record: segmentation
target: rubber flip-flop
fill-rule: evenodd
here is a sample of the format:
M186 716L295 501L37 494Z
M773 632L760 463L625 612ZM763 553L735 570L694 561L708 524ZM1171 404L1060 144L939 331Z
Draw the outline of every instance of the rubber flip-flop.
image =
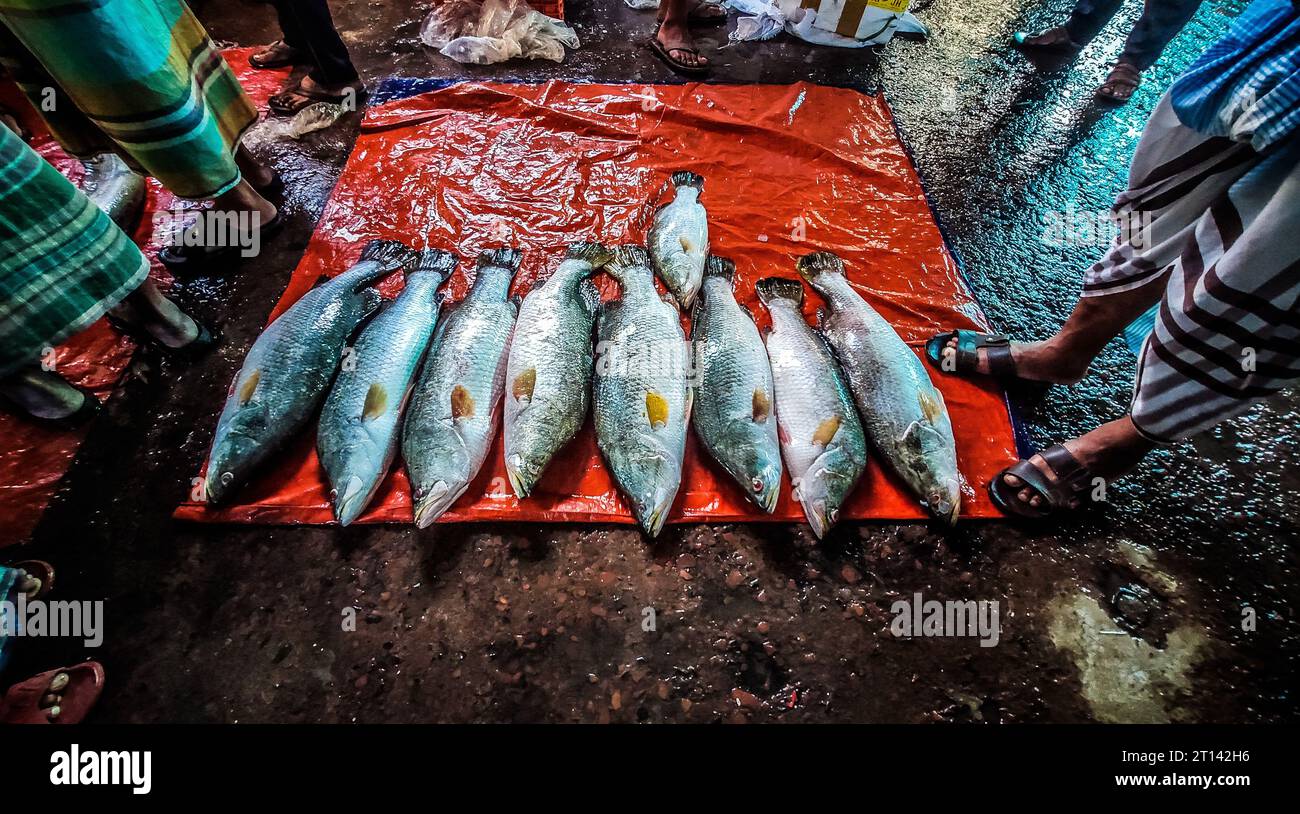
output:
M1005 513L1029 519L1044 519L1062 510L1071 510L1071 502L1079 500L1078 508L1095 503L1090 491L1095 485L1096 477L1074 457L1064 446L1057 444L1044 449L1038 453L1055 475L1055 480L1050 479L1040 468L1026 458L1002 470L988 483L988 492L993 503ZM1042 505L1035 507L1017 496L1020 490L1028 488L1042 499ZM1009 474L1021 480L1021 486L1013 487L1005 482L1004 476Z
M931 365L942 372L964 376L978 375L989 375L1001 381L1019 380L1011 350L1011 343L1007 337L997 334L979 332L966 329L958 329L933 336L926 344L926 357ZM982 374L979 370L979 350L985 350L990 373ZM955 350L948 348L948 344L954 336L959 340Z
M83 721L102 693L105 677L103 667L93 660L70 667L47 671L10 687L0 703L0 723L13 724L74 724ZM61 699L56 717L51 718L50 710L40 707L41 699L51 692L51 683L60 672L68 675L68 684L56 693Z
M218 247L171 245L162 247L158 253L158 259L172 271L181 276L195 276L211 270L214 265L221 261L239 257L244 248L238 245ZM259 241L271 237L284 225L285 219L283 209L277 209L276 215L259 229Z
M257 69L272 69L291 66L305 61L305 55L298 49L287 46L282 39L269 45L264 51L250 55L248 61L251 66ZM280 56L267 59L259 59L260 53L268 53L278 46L283 46Z
M1126 104L1137 90L1141 82L1141 74L1135 67L1124 63L1119 63L1112 70L1107 78L1095 93L1095 98L1100 102L1111 105L1121 105Z
M24 572L29 576L39 581L40 585L35 595L36 599L48 595L53 588L55 579L55 568L49 563L42 560L29 559L13 563L10 567ZM0 600L6 598L0 595Z
M312 104L319 102L342 104L350 98L359 106L368 97L368 91L362 86L351 89L354 93L332 93L303 89L300 82L268 98L268 108L272 114L282 117L292 116Z
M655 54L676 73L689 76L704 76L710 73L709 65L688 65L672 57L671 52L681 52L694 54L698 56L700 52L696 49L683 47L667 48L658 40L656 32L648 41L648 45Z
M699 27L706 27L722 25L727 21L726 10L720 4L703 0L693 7L687 16L687 24ZM711 15L703 15L698 12L705 7L719 8L724 13Z

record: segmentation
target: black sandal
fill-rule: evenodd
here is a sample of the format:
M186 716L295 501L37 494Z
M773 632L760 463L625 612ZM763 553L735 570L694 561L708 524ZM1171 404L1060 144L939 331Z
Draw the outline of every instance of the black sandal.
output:
M65 416L57 418L47 418L34 415L4 393L0 393L0 407L22 419L33 422L54 430L66 431L76 429L89 422L101 412L102 404L92 391L82 387L68 384L83 394L83 403L78 409Z
M1141 73L1136 67L1124 62L1119 62L1113 68L1107 78L1095 93L1095 98L1102 103L1116 106L1126 104L1132 97L1139 87L1141 82Z
M1017 374L1009 338L999 334L983 333L966 329L959 329L934 336L926 344L926 356L931 365L942 372L966 376L979 373L979 350L985 350L991 376L1001 382L1022 381ZM950 352L947 345L955 335L958 341L955 351Z
M681 47L666 48L657 38L658 28L657 26L654 35L649 39L648 44L652 51L676 73L689 76L705 76L709 74L710 70L708 65L688 65L673 57L671 52L680 52L693 54L697 56L701 53L697 49Z
M237 245L215 247L203 246L169 245L161 248L158 253L158 259L173 272L180 276L196 276L211 270L218 261L238 258L245 247ZM259 242L272 236L284 225L285 219L283 208L278 208L275 216L258 230Z
M309 61L306 54L298 49L288 45L282 40L277 40L264 49L249 56L248 61L251 66L256 69L272 69L290 66ZM264 59L258 59L263 54L269 54L278 46L284 46L280 51L280 55Z
M1096 477L1063 446L1057 443L1038 453L1055 475L1055 480L1050 479L1042 470L1028 459L1020 461L1002 470L988 483L988 492L993 503L1005 513L1031 519L1043 519L1058 511L1072 508L1071 503L1077 500L1080 507L1098 502L1092 498L1090 491L1095 485ZM1028 488L1041 498L1043 505L1036 507L1018 497L1018 491ZM1020 486L1012 487L1003 480L1008 473L1022 481Z
M109 313L106 318L113 328L132 339L138 346L151 348L172 359L185 360L193 360L205 354L215 347L219 334L191 315L185 314L197 325L198 333L194 339L184 345L177 347L168 346L152 335L148 330L128 322Z

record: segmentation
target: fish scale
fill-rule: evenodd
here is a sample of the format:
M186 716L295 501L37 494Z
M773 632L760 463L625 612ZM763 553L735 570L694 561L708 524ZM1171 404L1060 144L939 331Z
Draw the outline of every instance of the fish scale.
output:
M588 411L593 370L593 330L599 297L589 278L612 257L609 251L599 244L573 244L555 272L542 285L530 291L522 303L508 358L503 413L505 466L511 486L521 499L529 494L555 454L568 443L580 429Z
M748 498L769 514L774 510L780 491L782 470L776 418L772 414L774 387L768 357L761 337L751 317L737 303L730 284L735 265L725 258L709 257L692 321L696 381L694 389L693 425L707 451L739 485Z
M311 419L339 367L347 341L361 321L379 307L381 296L369 285L408 262L414 255L411 249L395 241L375 240L365 245L359 261L344 272L307 292L267 327L250 348L235 379L217 425L203 484L208 501L215 504L224 501Z
M655 288L646 250L641 246L619 246L607 268L620 284L622 296L602 308L597 325L598 340L593 392L593 414L598 445L616 482L643 529L652 537L658 534L666 520L680 484L686 434L691 408L691 396L686 377L686 343L676 308L662 299Z
M495 432L498 406L504 383L508 348L517 318L517 304L507 299L511 281L519 266L520 253L512 248L481 252L478 258L476 279L467 297L440 322L413 393L402 432L402 451L412 490L416 524L423 529L443 514L466 490L483 465Z
M697 174L686 170L672 173L671 180L675 190L673 200L656 211L647 235L650 257L656 271L679 304L684 309L690 308L700 287L709 246L706 210L699 201L705 179Z
M331 484L331 497L338 521L348 526L370 503L392 464L399 438L400 423L415 376L431 340L440 309L438 289L454 269L457 257L447 251L423 251L408 274L402 293L365 327L354 345L351 364L338 374L323 407L318 430L317 452Z
M796 279L766 278L755 286L771 316L772 328L765 340L775 386L775 412L779 428L782 453L791 476L795 496L800 502L816 536L821 538L836 521L841 508L861 476L866 462L866 440L853 401L831 350L804 319L801 309L803 287Z

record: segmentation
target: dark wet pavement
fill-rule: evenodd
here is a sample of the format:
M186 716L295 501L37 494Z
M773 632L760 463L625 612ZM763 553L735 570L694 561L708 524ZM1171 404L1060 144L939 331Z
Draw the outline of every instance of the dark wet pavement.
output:
M1154 455L1095 513L1032 529L1008 523L969 524L947 533L916 525L847 525L818 545L804 526L670 526L653 546L628 528L506 525L336 528L206 527L169 520L203 457L229 380L288 278L348 150L354 119L269 156L289 182L290 225L265 253L228 281L185 287L182 296L226 333L221 350L186 370L140 358L132 378L94 429L31 546L5 552L49 559L59 566L59 598L105 599L107 687L95 721L880 721L1293 720L1297 645L1295 540L1300 489L1296 397L1280 397L1200 440ZM784 83L804 79L868 90L883 87L951 242L994 324L1015 336L1044 337L1065 317L1098 246L1055 246L1043 239L1043 214L1066 209L1102 211L1120 188L1144 118L1170 80L1243 4L1208 1L1125 109L1100 111L1090 101L1140 4L1133 1L1068 70L1041 74L1007 46L1011 32L1062 20L1067 3L921 1L917 15L934 30L929 42L896 42L876 52L822 50L785 39L712 51L726 36L714 30L703 41L715 58L715 81ZM614 0L575 4L568 14L584 42L565 62L465 69L422 47L416 39L425 4L334 1L335 20L370 82L387 75L660 82L676 80L642 45L652 19ZM1023 416L1033 446L1075 435L1124 412L1134 358L1116 341L1080 386L1056 389ZM981 648L975 639L894 637L891 604L920 591L926 599L1000 600L1002 631L998 646ZM277 38L269 9L201 1L194 6L215 37L249 45ZM85 655L68 642L25 641L9 679ZM356 631L342 630L347 608L357 608Z

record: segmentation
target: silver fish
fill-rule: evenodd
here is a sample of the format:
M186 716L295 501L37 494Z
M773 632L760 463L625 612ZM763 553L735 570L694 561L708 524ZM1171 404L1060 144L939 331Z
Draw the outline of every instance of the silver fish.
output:
M935 388L921 361L891 326L848 284L841 259L829 251L806 255L797 262L798 271L824 298L828 308L822 313L821 329L842 367L869 438L888 463L915 492L933 515L951 524L957 520L961 503L960 480L951 423L942 394Z
M692 317L692 343L695 359L693 427L707 450L741 487L747 497L767 513L774 511L781 487L782 469L777 423L773 415L774 381L764 343L750 315L737 303L732 288L733 262L725 258L710 256L706 264L702 286Z
M803 285L797 280L767 277L756 284L757 293L771 314L772 328L765 341L775 384L775 411L779 426L782 450L795 492L816 537L821 538L838 519L840 510L862 475L866 461L866 439L852 400L830 348L805 321L802 313Z
M115 153L103 153L81 161L84 173L80 189L122 229L129 233L133 231L141 213L146 192L146 178L132 169Z
M415 523L423 529L440 517L466 490L483 465L496 430L499 400L502 393L508 349L517 316L517 306L507 295L520 261L520 251L513 249L484 250L478 257L476 278L468 296L439 323L426 361L414 390L403 429L402 450L412 490Z
M664 525L680 485L687 429L691 408L691 394L686 375L687 359L685 337L676 308L661 298L655 287L646 249L640 246L621 246L606 269L620 282L622 297L604 306L599 316L597 354L593 393L593 413L598 446L639 523L649 536L656 536Z
M402 417L414 379L431 340L440 309L438 289L454 269L458 258L447 251L425 250L407 271L404 289L395 301L387 306L361 331L349 360L337 377L321 411L317 440L319 458L329 478L335 515L341 525L347 526L364 511L387 474L397 450Z
M397 241L375 240L366 245L357 264L305 294L265 329L248 352L219 419L206 472L205 489L208 502L220 503L247 480L253 471L298 433L314 414L339 367L347 341L361 321L379 308L381 297L370 284L410 261L415 253Z
M610 251L598 243L573 244L555 272L542 285L530 291L522 303L508 358L506 378L508 382L504 405L504 462L511 486L521 499L528 496L555 454L568 443L580 429L588 412L593 364L593 328L600 298L589 278L613 256Z
M699 201L704 182L703 177L691 171L679 171L672 174L671 181L675 189L674 199L657 210L648 233L649 251L655 270L683 309L690 308L700 287L709 246L706 209Z

